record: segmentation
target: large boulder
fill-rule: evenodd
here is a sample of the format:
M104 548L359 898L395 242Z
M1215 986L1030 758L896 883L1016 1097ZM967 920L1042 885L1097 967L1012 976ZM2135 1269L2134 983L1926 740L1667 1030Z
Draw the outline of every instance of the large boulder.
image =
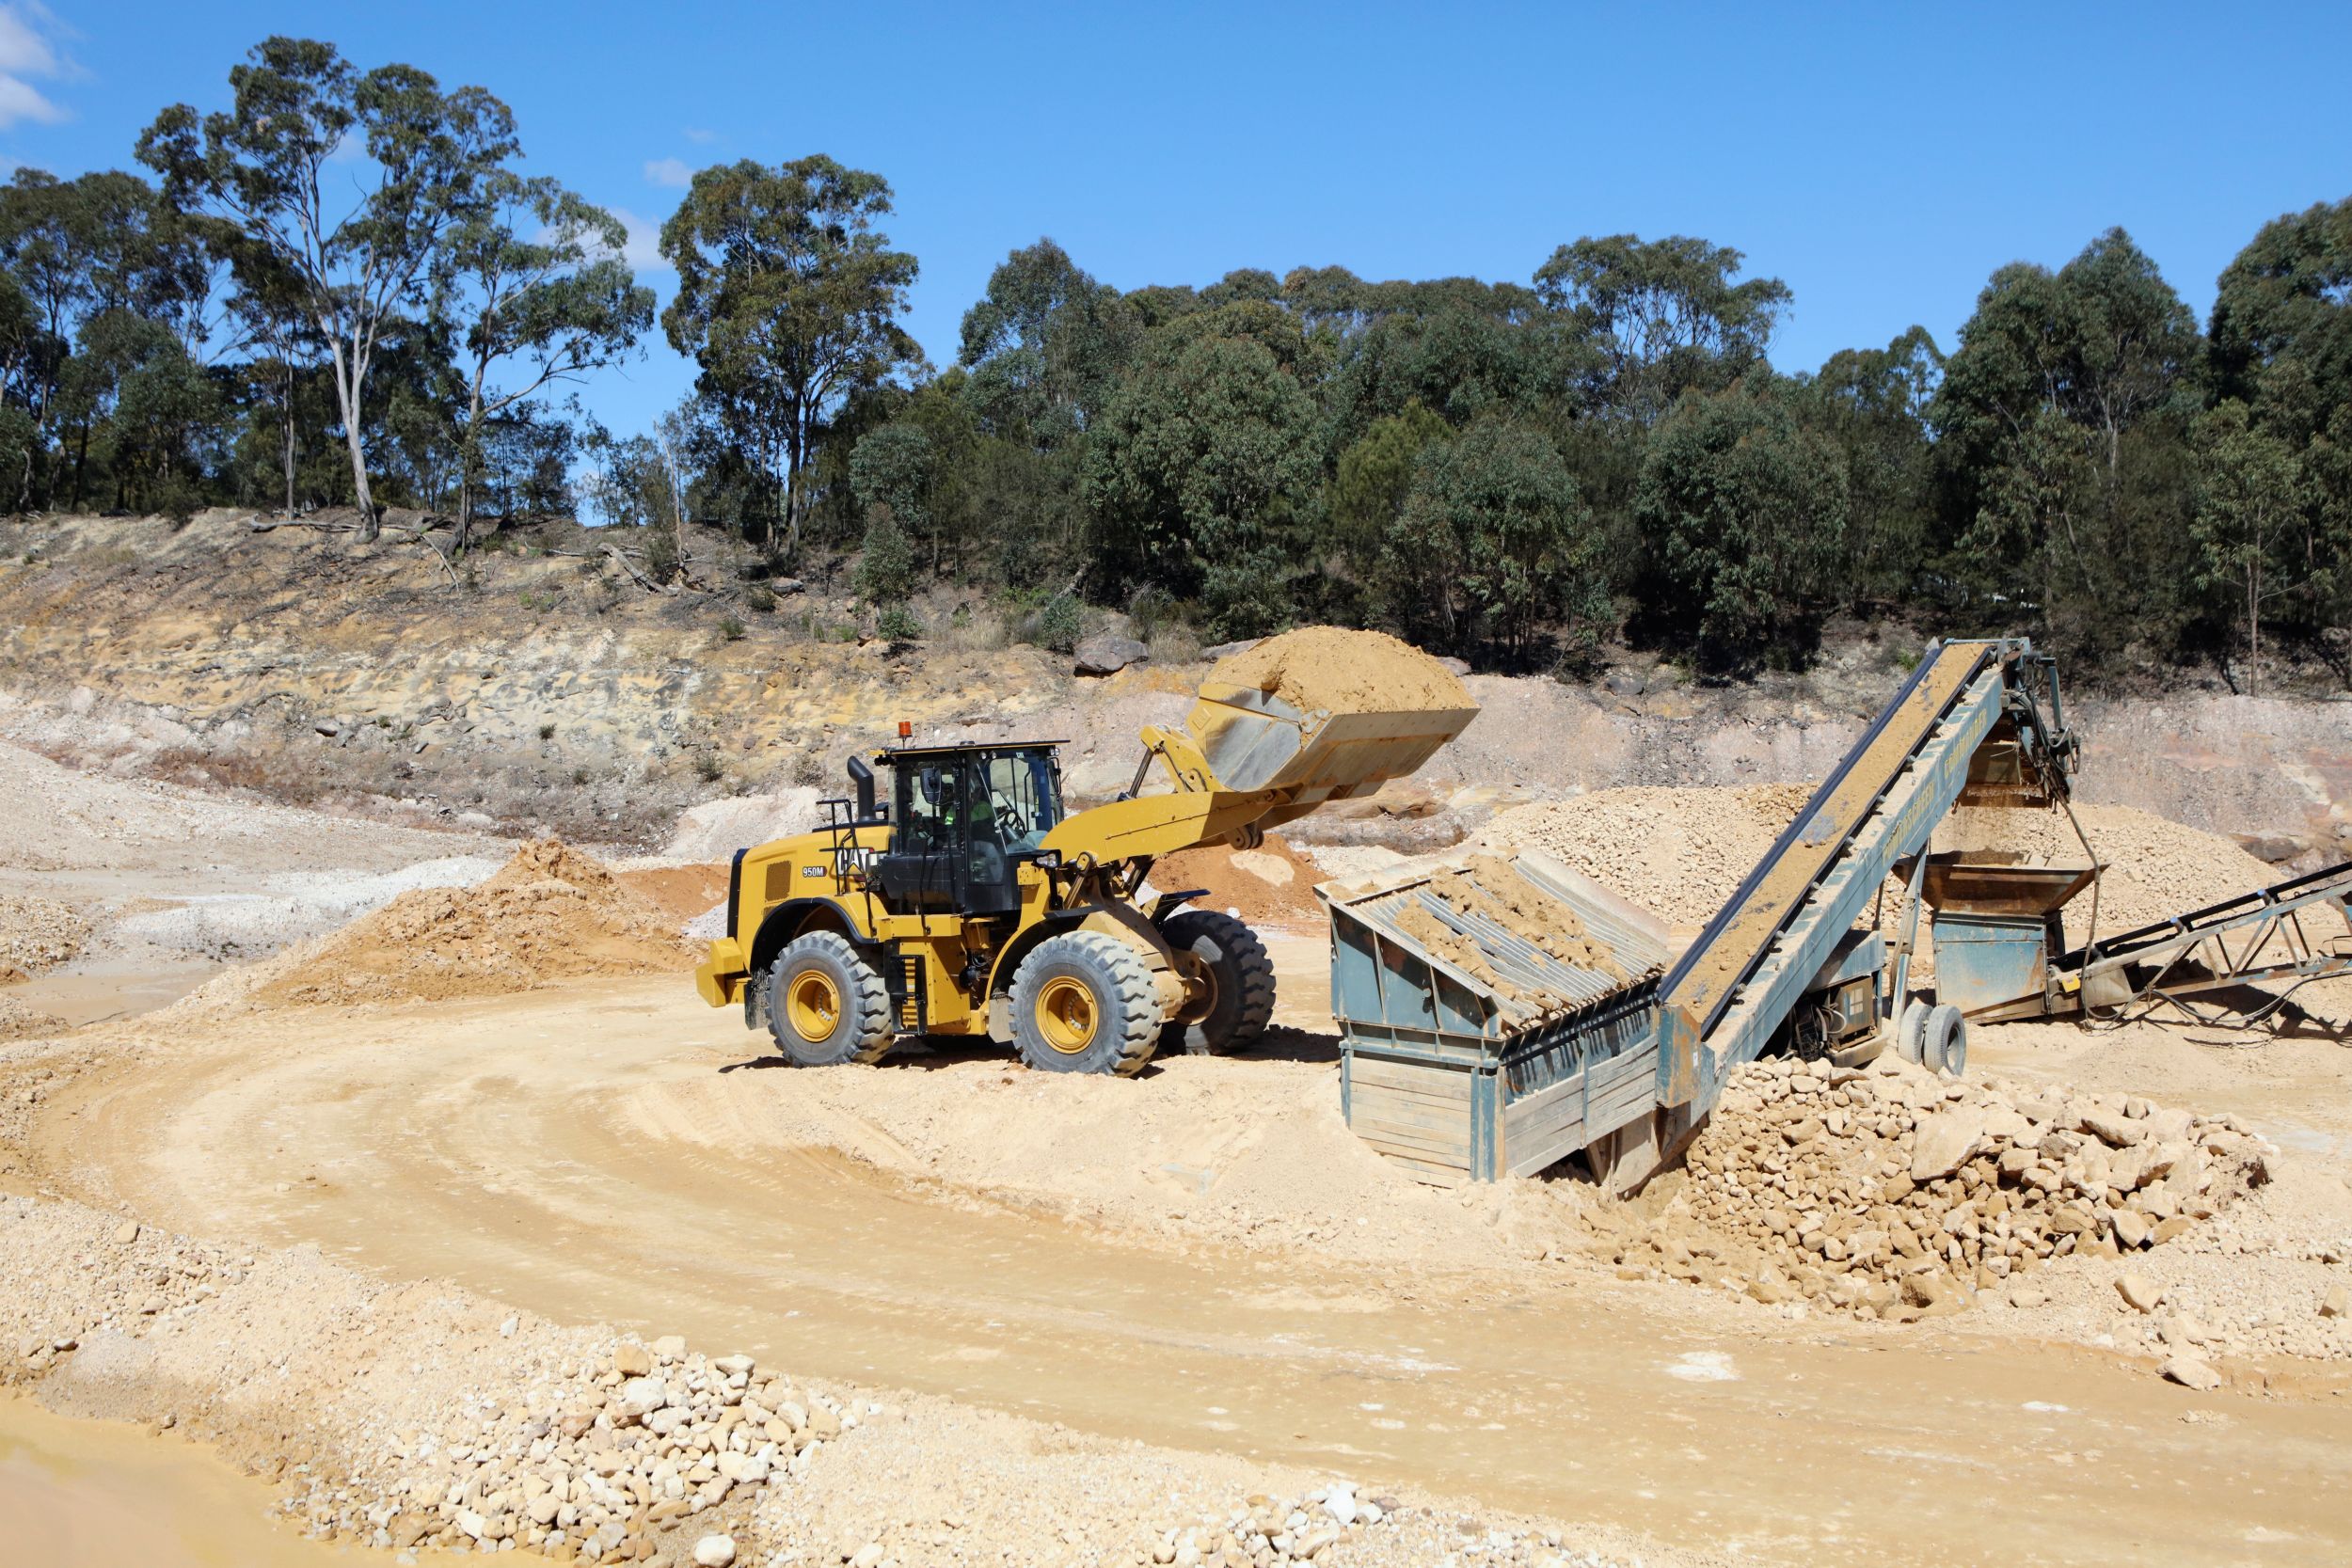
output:
M1919 1121L1915 1141L1910 1175L1913 1182L1923 1183L1951 1175L1977 1150L1984 1137L1985 1112L1979 1107L1957 1106L1930 1114Z
M1075 673L1082 675L1108 675L1132 664L1147 662L1151 656L1149 646L1132 638L1105 634L1086 639L1077 645L1074 657Z

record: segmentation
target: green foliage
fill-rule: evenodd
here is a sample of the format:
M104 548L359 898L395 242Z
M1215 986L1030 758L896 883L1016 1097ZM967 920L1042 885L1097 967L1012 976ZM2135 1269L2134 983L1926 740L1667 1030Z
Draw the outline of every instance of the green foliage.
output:
M914 587L917 567L911 544L886 506L876 506L863 540L860 560L852 579L860 596L878 604L891 605L903 602Z
M1687 389L1721 388L1760 362L1781 314L1793 300L1791 290L1777 277L1731 281L1745 262L1740 251L1682 235L1648 242L1622 233L1562 245L1535 274L1536 289L1545 306L1565 315L1579 336L1597 352L1582 383L1590 404L1645 421L1657 419Z
M1063 593L1055 595L1023 619L1017 634L1020 641L1062 653L1072 652L1085 634L1085 608L1073 594Z
M1798 399L1791 386L1760 369L1720 393L1688 392L1657 429L1642 469L1634 513L1655 554L1669 594L1657 612L1691 640L1706 667L1735 670L1764 663L1793 664L1807 651L1816 616L1833 594L1848 513L1847 483L1834 448L1797 421Z
M1867 598L1889 604L1916 596L1925 551L1933 531L1933 487L1926 414L1941 380L1944 356L1926 329L1915 325L1881 350L1846 350L1835 355L1806 386L1802 420L1837 448L1847 482L1848 523L1842 596L1858 607Z
M367 383L379 341L403 315L427 308L437 267L448 258L453 235L477 210L487 180L519 151L509 109L479 87L443 93L431 74L397 63L359 74L328 43L274 36L230 72L233 107L202 117L185 103L167 109L138 139L138 158L164 177L164 195L174 210L218 234L220 246L245 259L247 272L270 277L273 295L334 348L332 380L351 464L355 499L371 539L378 523L367 467ZM351 166L329 171L329 160L348 155Z
M1383 550L1410 494L1417 466L1425 449L1453 436L1452 426L1416 400L1400 413L1375 420L1361 438L1340 454L1327 499L1331 543L1343 560L1367 570Z
M1409 495L1389 531L1382 574L1390 613L1422 639L1466 655L1490 640L1511 658L1524 660L1546 627L1566 623L1570 633L1608 615L1599 534L1557 449L1538 431L1500 421L1485 421L1451 441L1426 445L1416 464Z
M522 168L515 121L499 99L398 64L362 71L324 41L270 38L236 64L218 112L167 108L136 144L158 183L115 169L63 180L24 168L0 184L0 510L103 506L189 516L207 503L285 511L404 504L457 516L461 549L485 519L574 515L624 527L655 578L712 586L698 530L723 527L771 547L763 566L828 578L846 559L853 590L888 613L923 583L964 584L967 602L1010 604L1021 634L1067 648L1105 605L1175 648L1312 620L1381 621L1483 661L1579 672L1608 632L1716 670L1801 659L1824 613L1896 618L1934 633L2030 630L2089 673L2163 661L2316 652L2341 666L2352 609L2352 198L2266 223L2221 275L2208 335L2130 237L2111 230L2058 269L2020 262L1993 274L1948 359L1919 327L1787 379L1764 363L1791 293L1729 246L1688 236L1574 238L1522 280L1366 279L1342 266L1234 268L1213 281L1117 290L1046 238L1008 253L963 317L956 364L936 373L900 325L917 262L888 241L889 183L821 155L703 169L660 232L679 284L661 325L700 372L694 395L644 430L611 434L562 398L634 354L652 320L615 215ZM815 639L857 635L810 610L787 619Z
M877 632L882 637L897 642L920 639L925 631L923 624L911 609L902 604L887 606L881 612L877 621Z
M1126 592L1148 582L1203 601L1218 636L1249 636L1270 629L1285 619L1292 578L1304 570L1321 475L1313 402L1264 338L1280 335L1256 306L1242 305L1178 319L1154 333L1142 361L1109 402L1089 456L1085 492L1096 520L1092 540L1104 591ZM1304 348L1294 326L1288 331L1294 364Z
M760 537L774 547L773 521L784 522L783 554L796 558L814 500L814 474L829 424L850 398L921 359L920 350L898 322L918 268L914 256L893 250L877 224L891 213L891 189L882 177L817 154L771 167L749 160L703 169L660 233L660 253L678 269L678 291L662 316L670 342L700 366L700 388L745 460L761 474L772 498Z
M2193 318L2150 261L2121 230L2109 230L2058 272L2019 262L1996 271L1963 332L1928 414L1935 435L1947 558L1975 619L1988 626L2022 626L2063 647L2097 659L2138 642L2164 646L2181 637L2194 611L2187 525L2186 437L2199 341Z
M857 442L850 465L850 481L858 501L871 518L886 519L890 535L880 542L887 557L877 568L895 585L882 593L867 587L860 590L882 598L902 598L911 588L914 562L909 537L936 536L928 499L934 465L932 439L920 425L896 421L870 431ZM868 562L874 562L878 540L870 521L864 547Z
M1096 281L1048 237L1012 253L991 275L984 297L965 313L961 325L960 364L971 372L965 394L991 432L1050 448L1081 433L1102 407L1120 371L1131 360L1143 334L1142 317L1116 290Z
M2308 610L2333 598L2345 541L2319 537L2314 528L2317 496L2294 449L2284 439L2253 427L2247 405L2230 399L2200 418L2196 426L2196 512L2190 527L2198 547L2197 584L2222 594L2229 618L2246 638L2249 673L2259 681L2265 612L2274 607Z
M722 618L716 626L723 640L732 642L742 640L747 635L747 629L743 622L731 614Z

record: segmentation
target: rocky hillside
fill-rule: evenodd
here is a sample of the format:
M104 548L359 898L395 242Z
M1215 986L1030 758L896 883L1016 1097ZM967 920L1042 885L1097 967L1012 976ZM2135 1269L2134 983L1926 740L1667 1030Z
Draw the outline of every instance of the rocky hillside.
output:
M904 719L926 737L1021 736L1068 739L1073 790L1096 797L1119 788L1133 767L1137 725L1181 719L1198 662L1144 662L1102 678L1076 675L1068 657L1006 641L997 616L981 613L918 645L858 640L853 606L817 588L772 597L738 584L672 595L647 592L596 537L564 525L481 554L454 574L427 547L390 531L376 545L301 528L254 533L240 514L208 513L183 529L151 518L0 521L0 734L60 756L138 773L249 787L278 798L458 818L610 841L658 839L683 806L723 796L833 785L850 751L884 740ZM1866 640L1843 646L1808 673L1733 689L1697 686L1669 667L1626 663L1586 688L1534 677L1472 677L1486 715L1429 767L1423 783L1476 800L1560 795L1622 784L1763 784L1818 779L1858 734L1916 650ZM2352 831L2352 710L2338 703L2189 691L2154 701L2077 701L2071 713L2088 737L2082 793L2236 835L2272 862L2326 859Z

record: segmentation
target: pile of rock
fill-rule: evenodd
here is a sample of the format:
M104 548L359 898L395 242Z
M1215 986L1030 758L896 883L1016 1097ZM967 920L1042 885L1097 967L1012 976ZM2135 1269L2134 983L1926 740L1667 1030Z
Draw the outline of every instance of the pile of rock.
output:
M375 1498L357 1507L346 1497L295 1498L289 1510L379 1546L496 1550L510 1543L573 1563L611 1563L644 1559L674 1522L718 1508L734 1495L801 1476L825 1447L860 1424L860 1409L760 1370L752 1357L689 1355L681 1339L668 1337L647 1346L624 1341L553 1391L551 1415L513 1409L492 1416L483 1435L447 1444L428 1433L387 1455L388 1473L364 1478Z
M1311 1561L1359 1529L1381 1524L1396 1505L1360 1497L1355 1485L1335 1481L1295 1499L1251 1494L1241 1507L1221 1517L1213 1514L1187 1521L1163 1521L1150 1557L1152 1563L1195 1568L1219 1563L1231 1568L1265 1568L1274 1563Z
M91 924L72 908L43 897L0 894L0 985L19 982L73 959L91 935Z
M1687 1202L1674 1205L1703 1235L1677 1235L1671 1221L1646 1238L1656 1264L1629 1248L1618 1261L1711 1283L1727 1275L1756 1300L1774 1303L1803 1298L1857 1314L1904 1320L1963 1309L1975 1295L2069 1255L2114 1258L2169 1242L2267 1177L2267 1147L2229 1117L2202 1118L2124 1095L2083 1096L2050 1087L1948 1081L1889 1056L1860 1071L1778 1058L1739 1069L1728 1084L1709 1126L1690 1149Z

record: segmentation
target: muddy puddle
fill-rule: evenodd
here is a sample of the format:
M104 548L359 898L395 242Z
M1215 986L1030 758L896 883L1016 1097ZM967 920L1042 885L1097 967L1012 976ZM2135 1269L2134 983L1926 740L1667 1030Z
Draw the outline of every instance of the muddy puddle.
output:
M267 1516L272 1495L205 1450L184 1443L151 1437L125 1424L69 1419L53 1415L24 1399L0 1396L0 1560L39 1568L313 1568L389 1559L309 1541Z

